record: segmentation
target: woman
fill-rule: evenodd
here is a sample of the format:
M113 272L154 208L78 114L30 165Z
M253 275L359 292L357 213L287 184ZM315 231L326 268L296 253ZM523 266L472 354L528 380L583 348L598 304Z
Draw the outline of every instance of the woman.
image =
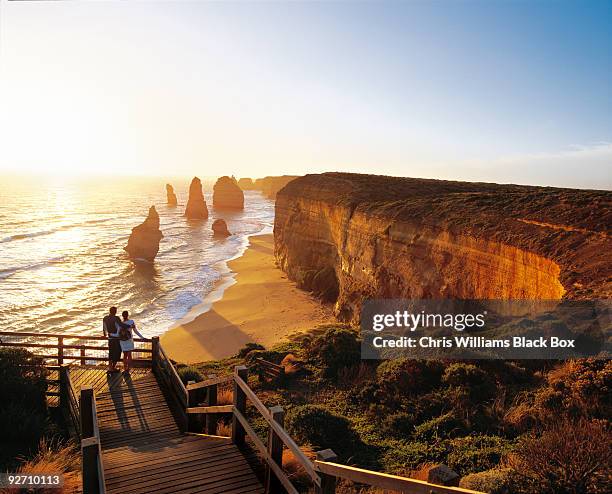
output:
M132 362L132 351L135 349L132 331L136 333L138 337L145 339L136 328L134 320L129 319L129 314L127 310L122 312L123 323L129 327L120 330L120 345L124 355L124 373L129 374Z

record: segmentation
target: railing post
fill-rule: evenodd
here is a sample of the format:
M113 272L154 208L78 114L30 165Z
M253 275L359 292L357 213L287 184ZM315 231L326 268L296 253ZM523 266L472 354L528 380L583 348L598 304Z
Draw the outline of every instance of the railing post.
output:
M206 433L212 435L217 435L218 414L206 414ZM208 387L207 389L206 406L217 406L217 396L218 386L219 385L215 384ZM216 375L209 375L208 379L216 378Z
M82 464L82 480L83 494L99 494L100 492L99 476L98 471L98 455L99 451L97 438L93 437L83 438L81 442Z
M58 365L60 365L60 367L63 363L63 349L64 351L63 344L63 336L58 336Z
M282 468L283 446L283 442L270 425L268 435L268 452L275 463ZM266 464L265 494L274 494L285 491L284 490L281 483L273 472L268 464ZM270 408L271 418L282 427L284 427L284 412L283 408L279 406Z
M234 372L234 386L233 393L234 391L233 402L234 408L244 416L246 412L246 395L237 383L236 378L240 378L247 383L248 375L248 368L245 366L236 366ZM240 446L244 444L246 431L235 415L232 418L232 442L237 445Z
M188 408L192 407L196 407L201 404L205 388L189 389L189 384L195 384L197 381L188 381L187 385L188 401ZM187 428L188 432L196 432L198 433L203 432L203 421L200 414L188 414L187 419Z
M69 394L70 390L68 389L69 383L69 378L68 374L69 370L69 364L61 364L58 372L59 376L59 389L60 397L59 395L60 408L63 410L68 410L69 404Z
M336 488L336 479L334 476L330 475L320 472L318 472L321 479L321 486L319 487L315 485L315 494L335 494ZM337 462L337 455L330 449L325 450L319 451L316 453L318 461L325 462Z
M151 364L153 369L154 369L158 366L159 362L159 358L160 354L159 349L160 349L159 342L159 338L158 336L154 336L151 340L151 347L152 351L151 356Z
M80 413L81 435L82 438L88 438L94 436L94 429L92 407L93 409L93 388L89 386L82 386L81 388L79 402Z
M85 347L84 349L83 346L80 349L80 354L81 358L80 361L81 366L85 366L86 362L85 355Z

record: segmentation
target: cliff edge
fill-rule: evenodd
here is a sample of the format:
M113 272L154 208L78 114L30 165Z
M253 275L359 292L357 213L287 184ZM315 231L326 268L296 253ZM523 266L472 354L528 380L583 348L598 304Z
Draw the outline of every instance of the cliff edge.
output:
M275 257L281 268L302 287L334 303L339 319L358 322L362 301L368 298L558 299L610 298L612 292L612 282L609 278L612 257L610 239L612 192L391 177L342 173L326 173L295 178L277 193L275 210Z

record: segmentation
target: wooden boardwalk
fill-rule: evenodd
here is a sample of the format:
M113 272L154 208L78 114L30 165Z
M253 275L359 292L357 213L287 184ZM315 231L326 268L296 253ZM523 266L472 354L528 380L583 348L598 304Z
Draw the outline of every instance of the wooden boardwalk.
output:
M283 464L283 449L288 450L302 470L315 494L335 494L338 480L359 485L355 491L366 485L389 491L416 494L484 494L479 492L342 465L332 450L317 451L317 459L308 458L284 428L284 409L279 406L267 407L249 385L249 372L246 366L236 366L232 375L220 376L210 375L202 382L183 384L175 365L162 348L157 337L147 340L134 339L138 344L137 353L151 357L134 360L145 367L135 367L130 376L118 373L107 375L105 367L85 364L107 361L107 338L70 334L46 334L0 331L7 341L0 340L0 347L27 348L47 368L48 402L62 411L68 427L81 441L82 485L84 494L169 494L174 493L201 494L300 494ZM283 369L278 364L259 360L259 380L284 380ZM262 438L251 424L251 413L247 413L247 400L251 408L267 425L267 433ZM231 438L216 436L219 416L231 417ZM218 404L219 385L233 387L233 403L229 405ZM197 433L205 429L209 435Z
M133 369L131 377L118 373L107 376L103 369L79 369L73 374L79 385L92 385L96 394L98 424L102 449L102 460L107 493L138 494L202 493L213 494L264 493L263 487L241 451L227 438L206 437L182 434L179 429L156 379L150 369Z

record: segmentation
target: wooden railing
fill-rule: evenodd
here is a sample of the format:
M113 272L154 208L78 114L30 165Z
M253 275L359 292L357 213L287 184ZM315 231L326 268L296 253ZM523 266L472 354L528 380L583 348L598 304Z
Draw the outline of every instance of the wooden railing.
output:
M59 385L60 407L64 412L64 416L68 419L77 437L81 438L81 434L79 400L75 393L73 385L71 381L70 372L70 366L67 364L62 364L59 368Z
M70 334L59 334L24 332L16 332L0 331L0 346L24 348L32 352L35 356L60 365L69 362L84 365L91 362L103 362L108 361L108 338L103 336L97 336ZM152 355L151 340L135 338L134 341L137 345L133 353L133 359L134 365L151 365L150 357L142 359L142 355ZM104 345L88 344L90 342L99 342L104 341ZM35 342L27 341L35 337ZM45 343L40 342L44 340L50 340Z
M180 378L176 369L161 346L158 337L152 338L152 370L158 380L171 395L177 405L176 409L180 415L181 429L187 430L188 415L186 413L189 403L188 393L186 387Z
M211 376L201 382L186 385L188 407L184 410L188 417L188 431L197 432L204 432L210 435L216 435L216 417L220 414L232 414L232 443L242 447L247 436L263 460L265 467L265 493L270 494L285 491L289 494L299 494L297 489L283 469L283 449L287 448L309 477L316 494L335 494L338 479L348 480L363 485L376 487L409 494L482 494L475 491L438 485L418 480L361 469L336 463L337 458L332 450L324 450L317 453L317 459L312 461L308 458L290 436L284 428L284 410L278 406L267 408L248 384L248 368L244 366L237 366L232 376L221 377ZM268 424L268 437L267 444L257 434L247 419L247 401L251 403ZM233 405L217 405L217 386L228 383L233 384Z
M261 358L257 358L255 361L257 365L257 369L260 382L264 382L268 380L273 383L281 382L285 377L285 369L284 367L265 360Z
M82 463L82 478L83 494L105 494L106 490L104 475L103 460L97 414L95 394L92 387L82 386L80 392L80 419L81 441Z

